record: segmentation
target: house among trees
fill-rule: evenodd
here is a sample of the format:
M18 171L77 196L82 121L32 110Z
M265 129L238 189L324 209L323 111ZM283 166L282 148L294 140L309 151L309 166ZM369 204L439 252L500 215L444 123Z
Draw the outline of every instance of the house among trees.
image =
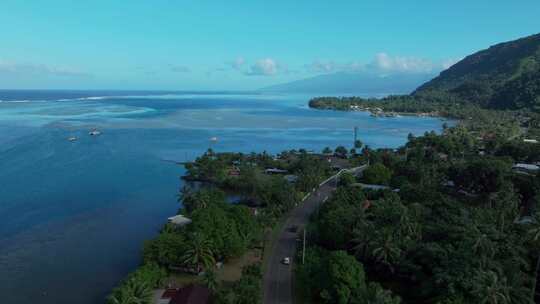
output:
M285 175L284 178L288 183L292 184L297 182L298 180L298 176L296 175Z
M285 174L289 172L286 170L275 168L269 168L265 170L265 173L268 174Z
M535 224L536 222L536 221L533 216L523 216L518 219L515 220L514 223L522 225L526 225Z
M448 160L448 154L444 153L438 153L438 155L439 159L444 161Z
M228 171L228 175L231 176L239 176L240 174L240 169L238 167L234 166Z
M168 218L168 222L177 226L183 226L191 223L192 221L192 220L182 215L175 215L177 216L170 217Z
M512 168L514 171L522 173L531 174L531 173L534 174L538 173L540 170L540 166L533 164L518 163L514 165L513 164Z

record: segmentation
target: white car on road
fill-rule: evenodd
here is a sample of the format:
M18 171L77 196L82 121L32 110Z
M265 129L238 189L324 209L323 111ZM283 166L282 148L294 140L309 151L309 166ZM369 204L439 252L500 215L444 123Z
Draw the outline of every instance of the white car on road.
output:
M289 257L285 257L282 259L282 263L285 265L290 265L290 259Z

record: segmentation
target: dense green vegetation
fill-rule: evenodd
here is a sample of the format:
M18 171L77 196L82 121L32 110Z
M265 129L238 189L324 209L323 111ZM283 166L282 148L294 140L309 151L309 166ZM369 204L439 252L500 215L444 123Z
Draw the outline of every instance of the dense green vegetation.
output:
M261 303L262 274L260 265L256 264L245 267L242 271L242 278L229 287L222 288L217 292L215 301L212 303L219 304L257 304Z
M420 137L409 136L409 143L397 150L369 150L356 157L369 159L371 167L360 180L370 179L397 187L400 191L368 191L354 186L351 182L343 183L325 205L314 215L308 228L308 247L305 264L297 268L299 282L313 302L320 303L479 303L533 303L540 234L537 222L519 222L523 216L534 215L540 200L540 176L516 173L510 169L515 161L540 161L540 145L509 139L495 131L492 137L481 138L461 125L454 128L447 128L442 135L428 133ZM376 299L369 295L379 295Z
M239 205L232 205L226 202L224 193L215 189L204 189L194 193L184 193L184 200L189 202L189 209L184 209L183 213L192 220L191 224L181 227L176 227L169 225L162 231L158 237L144 244L143 257L145 263L153 262L167 268L176 267L184 267L197 273L203 269L211 268L217 261L221 261L243 254L252 243L260 238L260 227L247 207Z
M152 296L153 289L159 287L162 280L166 277L167 273L164 269L153 263L148 263L141 267L131 274L122 282L120 286L114 289L108 299L108 303L115 304L142 303L149 303Z
M365 279L365 274L362 264L345 251L327 251L320 247L310 247L306 254L306 263L298 266L299 281L305 289L325 303L338 303L342 304L353 303L399 303L399 299L393 296L389 291L385 290L377 283L367 283Z
M375 163L369 167L364 171L364 175L362 181L366 183L371 184L388 185L391 179L392 173L390 170L381 163Z
M109 298L109 303L113 304L122 303L149 303L149 297L153 289L160 286L161 280L168 276L168 271L179 271L197 274L202 271L207 271L202 281L212 289L217 289L219 285L211 285L216 282L210 278L217 261L226 261L230 258L242 255L250 247L260 242L262 231L262 226L252 214L246 206L227 204L225 193L217 189L202 189L196 192L190 192L184 191L183 198L187 206L181 211L192 220L191 224L179 227L169 224L165 226L157 237L145 243L143 251L143 265L134 272L117 288L113 292ZM249 276L237 282L238 288L247 288L252 285ZM241 303L239 302L222 302L226 303Z
M331 175L332 169L328 162L322 161L320 156L309 154L304 150L283 152L275 158L266 153L257 154L227 153L214 154L211 150L199 157L192 163L186 165L186 180L208 181L224 189L233 190L244 197L244 201L249 201L256 205L269 207L277 217L290 208L302 193L309 192L323 180ZM287 171L287 174L296 175L299 179L292 185L285 180L282 175L269 175L264 173L264 168L274 168ZM237 171L238 175L230 175L230 171ZM280 206L274 206L275 202L279 202ZM289 194L298 193L296 197ZM346 155L347 150L342 147Z

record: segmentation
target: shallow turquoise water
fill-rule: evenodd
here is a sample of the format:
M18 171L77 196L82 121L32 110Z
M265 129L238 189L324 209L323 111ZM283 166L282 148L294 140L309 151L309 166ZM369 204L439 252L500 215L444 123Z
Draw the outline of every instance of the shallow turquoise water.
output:
M169 161L188 161L210 147L218 151L266 151L274 153L287 149L300 148L319 150L327 146L352 145L353 126L358 126L361 140L373 147L397 147L405 142L408 133L418 134L432 130L440 131L442 122L435 118L400 117L396 118L372 118L368 114L312 110L306 107L309 96L277 96L252 94L149 92L35 92L0 91L0 293L4 304L38 301L42 303L102 303L105 295L123 276L137 265L142 242L156 234L167 217L174 214L179 207L176 198L184 168ZM98 137L92 137L87 134L95 127L104 133ZM72 136L80 138L73 143L66 139ZM210 137L218 137L218 142L211 142Z

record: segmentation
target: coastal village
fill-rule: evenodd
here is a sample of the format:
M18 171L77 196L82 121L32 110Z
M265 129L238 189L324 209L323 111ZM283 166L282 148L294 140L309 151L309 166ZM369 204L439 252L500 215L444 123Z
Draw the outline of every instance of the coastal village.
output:
M435 111L431 112L424 112L414 113L404 112L386 111L379 107L366 107L359 105L350 105L349 108L350 111L354 111L369 112L371 117L383 117L392 118L404 116L432 117L437 117L441 114Z
M188 171L184 179L190 184L204 183L207 187L214 185L234 196L233 193L241 194L241 198L235 202L246 207L253 219L262 223L271 220L261 238L256 238L251 246L244 254L222 261L216 261L213 272L220 284L231 284L240 279L246 268L253 266L267 268L276 266L267 264L276 242L276 234L285 227L275 222L280 220L270 213L268 203L246 192L243 188L238 186L247 175L251 176L249 182L273 181L286 186L285 190L280 187L274 190L289 196L293 193L291 205L281 212L287 212L305 201L309 196L313 195L320 182L335 174L341 174L358 163L350 158L353 154L341 147L334 151L327 148L323 154L305 150L295 151L286 151L275 156L266 154L216 153L210 150L194 162L186 165ZM198 273L189 267L181 267L169 265L170 277L161 279L161 285L167 288L155 290L153 298L153 303L209 303L213 291L200 282L205 278L205 272ZM192 225L193 221L184 211L179 214L168 218L168 229L181 230ZM321 171L317 173L303 174L302 169L320 167ZM212 175L207 170L213 171Z

